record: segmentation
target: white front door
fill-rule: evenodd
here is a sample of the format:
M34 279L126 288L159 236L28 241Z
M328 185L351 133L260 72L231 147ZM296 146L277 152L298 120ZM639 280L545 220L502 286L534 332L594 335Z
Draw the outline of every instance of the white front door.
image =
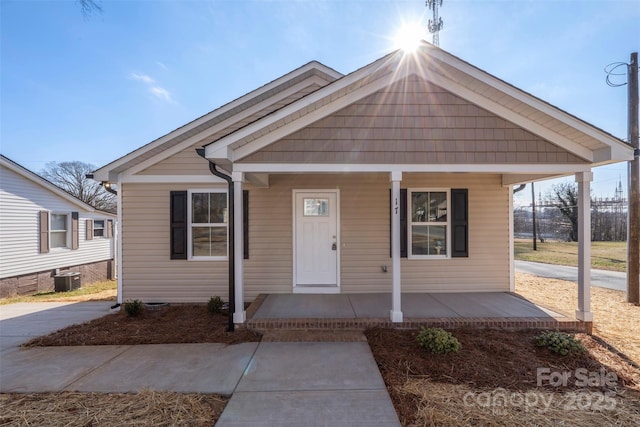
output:
M338 222L338 192L334 190L326 190L306 191L294 190L294 291L301 292L334 292L338 290L338 261L339 257Z

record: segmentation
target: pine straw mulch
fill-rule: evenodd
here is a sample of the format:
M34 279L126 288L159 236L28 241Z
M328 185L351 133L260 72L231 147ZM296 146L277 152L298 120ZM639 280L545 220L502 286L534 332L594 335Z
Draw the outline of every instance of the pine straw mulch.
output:
M640 371L603 347L588 334L577 335L589 352L583 354L562 357L535 346L533 338L538 331L523 331L458 329L451 331L463 345L459 353L446 355L434 355L417 347L415 340L418 331L374 328L367 331L366 336L403 426L447 426L470 425L511 426L598 425L640 425ZM589 372L614 372L618 378L616 387L578 387L575 383L575 370L582 367ZM566 387L550 387L546 381L537 387L537 368L549 368L551 372L572 372Z
M98 426L104 427L119 426L213 426L220 416L229 398L211 394L184 394L148 391L133 394L119 393L108 394L71 392L26 394L0 394L0 426L40 426L44 425L77 427Z
M591 308L594 315L593 330L593 335L603 340L640 366L640 339L638 332L640 325L640 307L626 303L624 292L597 287L591 287ZM574 318L577 305L577 285L572 282L543 278L522 273L516 273L516 293L539 305L564 314Z
M228 318L226 313L210 313L205 305L175 305L153 310L146 309L139 317L130 317L122 310L82 324L73 325L45 336L35 338L24 344L23 347L46 346L112 345L192 343L219 343L232 344L260 341L261 335L253 331L238 327L233 333L227 332Z

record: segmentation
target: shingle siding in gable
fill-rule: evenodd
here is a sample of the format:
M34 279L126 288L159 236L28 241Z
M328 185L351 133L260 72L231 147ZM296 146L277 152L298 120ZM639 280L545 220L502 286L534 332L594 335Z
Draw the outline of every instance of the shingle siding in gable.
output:
M311 163L397 163L401 164L436 163L490 164L495 163L585 163L581 159L493 114L435 86L412 79L408 82L396 84L389 89L369 96L241 160L246 163L284 163L300 161Z

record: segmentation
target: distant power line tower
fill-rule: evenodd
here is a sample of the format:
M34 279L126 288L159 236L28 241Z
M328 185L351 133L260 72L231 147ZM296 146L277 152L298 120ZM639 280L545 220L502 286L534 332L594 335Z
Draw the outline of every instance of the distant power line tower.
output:
M426 0L425 5L433 11L433 19L428 20L428 29L432 36L432 42L434 46L439 46L439 32L443 27L443 21L441 17L439 17L438 8L442 6L444 0Z

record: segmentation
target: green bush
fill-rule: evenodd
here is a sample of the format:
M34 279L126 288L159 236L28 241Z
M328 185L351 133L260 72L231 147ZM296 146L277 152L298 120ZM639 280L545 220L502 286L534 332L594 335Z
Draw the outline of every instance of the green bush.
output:
M427 328L423 327L417 335L416 340L419 347L429 350L433 353L437 353L441 354L453 352L457 352L461 349L461 345L457 338L450 333L440 328Z
M212 313L219 313L222 311L223 303L224 305L222 298L218 296L212 296L208 302L207 307L208 311Z
M144 308L142 301L136 299L132 301L125 301L123 304L124 309L128 316L132 317L136 317L138 316L143 312Z
M583 353L585 350L581 343L572 335L557 331L547 331L541 333L535 337L536 345L539 347L546 347L553 352L564 356L570 353Z

